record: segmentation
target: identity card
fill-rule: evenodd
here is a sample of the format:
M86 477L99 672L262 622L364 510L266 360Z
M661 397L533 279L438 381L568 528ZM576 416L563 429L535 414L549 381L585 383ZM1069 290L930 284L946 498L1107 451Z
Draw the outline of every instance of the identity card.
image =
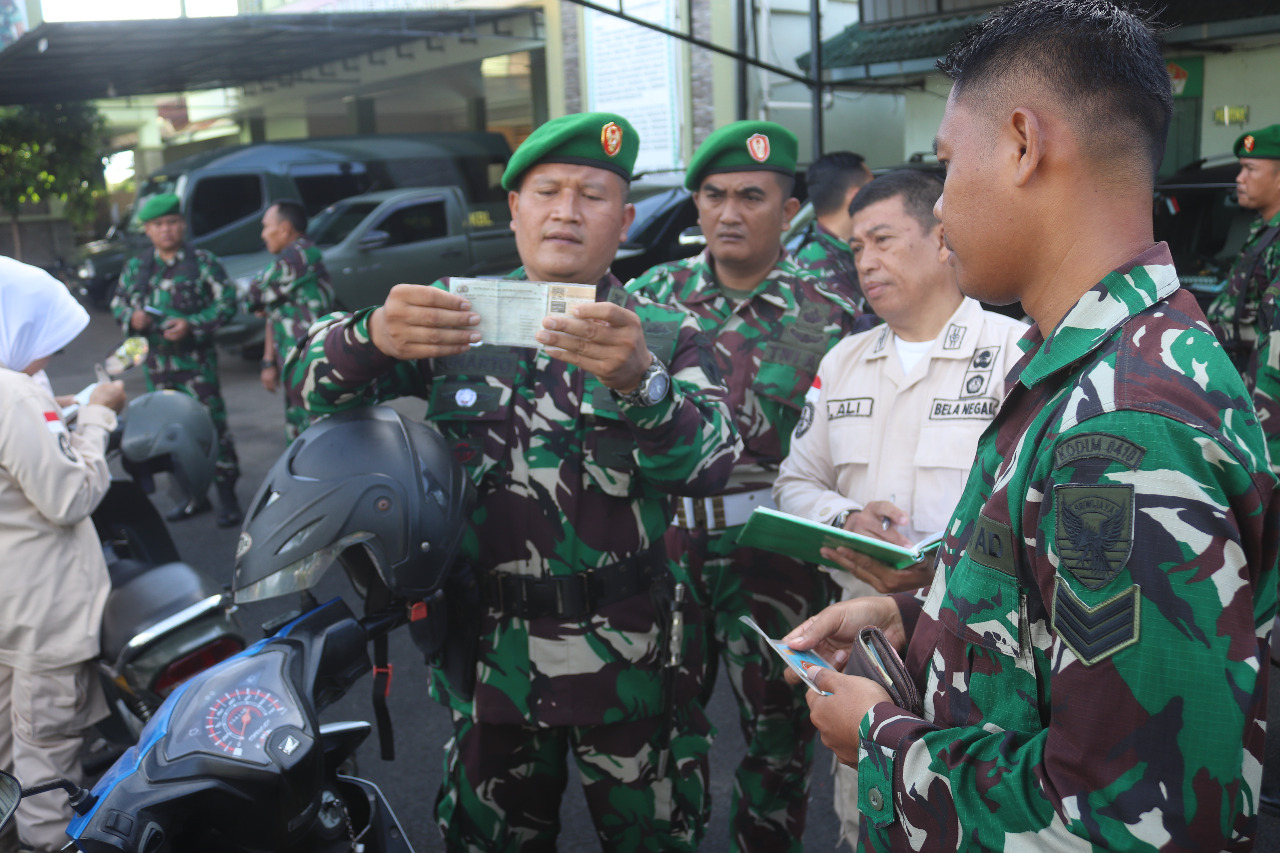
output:
M478 329L483 344L523 347L541 347L535 336L542 327L542 318L554 314L569 314L573 306L595 302L596 286L503 279L450 278L449 291L467 299L480 318Z
M812 689L823 695L831 695L826 691L821 690L813 681L809 671L818 667L836 671L834 667L812 651L801 651L793 649L785 643L772 638L749 616L744 614L739 617L741 621L757 632L801 679L805 683Z

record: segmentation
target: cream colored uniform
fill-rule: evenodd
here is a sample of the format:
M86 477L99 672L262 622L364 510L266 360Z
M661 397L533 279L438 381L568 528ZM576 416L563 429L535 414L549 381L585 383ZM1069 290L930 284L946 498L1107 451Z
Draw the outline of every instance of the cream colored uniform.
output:
M1022 354L1017 344L1027 324L983 309L977 301L966 297L926 356L904 375L891 328L886 325L846 338L824 356L772 492L779 510L827 524L845 510L858 510L873 500L889 500L909 515L910 523L899 531L912 542L943 529L955 508L973 461L979 437L994 416L1005 394L1004 378ZM837 763L833 798L843 837L856 849L859 819L856 770ZM824 567L845 590L845 598L877 594L873 588L843 570Z
M58 776L80 781L79 752L83 731L107 712L89 660L98 654L101 616L109 589L109 579L99 540L90 516L106 492L111 478L104 455L108 436L117 423L114 411L98 404L80 407L76 431L68 431L51 394L28 375L0 367L0 503L0 665L0 764L29 786ZM65 797L50 795L23 799L16 823L23 842L37 850L58 850L67 840L64 827L72 815Z

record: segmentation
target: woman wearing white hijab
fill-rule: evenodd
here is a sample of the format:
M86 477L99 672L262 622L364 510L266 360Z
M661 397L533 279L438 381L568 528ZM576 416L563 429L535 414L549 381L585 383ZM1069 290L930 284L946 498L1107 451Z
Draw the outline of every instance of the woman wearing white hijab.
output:
M62 284L42 270L0 256L0 756L0 765L28 785L59 777L80 779L79 754L85 730L107 711L90 660L98 653L100 617L110 584L101 547L90 516L108 489L110 476L104 456L108 437L126 400L121 382L100 383L78 414L76 431L67 430L53 395L32 376L86 327L89 316ZM66 843L65 827L72 814L64 796L41 796L23 800L15 821L21 846L40 851L56 851ZM0 839L0 848L12 847L12 839Z

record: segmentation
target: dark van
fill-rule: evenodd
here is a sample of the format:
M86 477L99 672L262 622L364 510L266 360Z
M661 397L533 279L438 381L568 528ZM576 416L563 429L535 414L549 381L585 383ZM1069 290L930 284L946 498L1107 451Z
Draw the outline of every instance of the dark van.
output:
M509 213L500 179L511 151L504 137L497 133L464 132L454 133L334 137L249 144L214 150L177 160L155 171L142 185L122 227L108 238L85 246L78 272L83 288L96 304L108 304L126 258L149 245L135 214L153 194L172 193L180 196L191 243L223 257L261 251L261 216L273 202L286 198L301 200L311 215L346 197L381 190L410 187L454 186L461 189L469 205L469 228L479 232L494 229L509 231Z

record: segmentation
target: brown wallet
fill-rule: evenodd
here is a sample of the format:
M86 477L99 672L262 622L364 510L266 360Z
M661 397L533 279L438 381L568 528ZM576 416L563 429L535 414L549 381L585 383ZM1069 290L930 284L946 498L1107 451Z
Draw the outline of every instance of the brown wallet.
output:
M850 656L843 673L868 678L876 682L886 690L894 704L917 716L922 716L922 705L919 694L900 657L880 629L873 626L866 626L860 632L850 650Z

